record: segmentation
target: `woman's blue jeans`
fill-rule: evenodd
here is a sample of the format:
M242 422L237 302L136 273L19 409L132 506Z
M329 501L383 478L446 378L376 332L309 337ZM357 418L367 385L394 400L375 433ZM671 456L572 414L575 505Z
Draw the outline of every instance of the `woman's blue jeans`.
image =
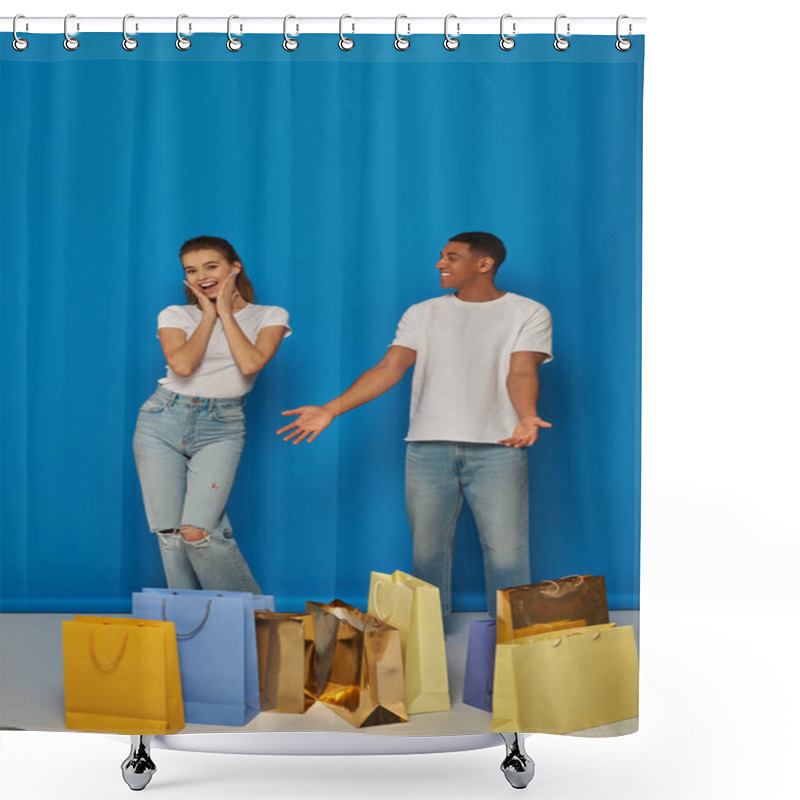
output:
M245 434L243 398L205 398L176 394L160 386L140 409L133 441L134 453L149 526L158 536L168 588L261 592L232 535L232 529L225 510L244 443ZM203 530L206 534L197 541L186 541L180 534L181 526L192 526Z
M413 539L413 568L415 576L439 587L444 613L451 611L451 578L456 523L465 497L474 516L483 552L488 612L494 617L496 610L496 590L530 583L527 455L526 450L491 444L436 441L437 442L408 442L406 453L406 502Z

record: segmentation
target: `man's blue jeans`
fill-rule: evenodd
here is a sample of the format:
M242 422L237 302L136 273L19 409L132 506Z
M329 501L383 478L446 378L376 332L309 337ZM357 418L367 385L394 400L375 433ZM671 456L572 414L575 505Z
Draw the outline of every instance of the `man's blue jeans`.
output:
M488 612L494 617L496 610L496 593L498 589L530 583L528 512L527 454L525 450L491 443L433 442L409 442L406 451L406 502L413 539L413 568L415 576L439 587L444 613L451 611L451 581L455 530L464 497L467 501L475 519L483 552Z
M213 399L180 395L159 387L140 409L135 432L133 445L149 526L158 536L168 588L261 592L232 535L232 530L225 509L244 443L245 430L242 398ZM208 534L198 541L185 541L179 532L182 525L205 530Z

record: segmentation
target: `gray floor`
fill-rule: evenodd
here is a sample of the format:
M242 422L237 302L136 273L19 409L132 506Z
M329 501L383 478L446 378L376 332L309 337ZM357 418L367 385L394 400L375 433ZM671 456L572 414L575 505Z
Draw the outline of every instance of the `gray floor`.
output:
M72 614L1 614L0 619L0 727L6 729L50 731L65 731L62 667L61 621L72 618ZM247 732L342 732L359 735L388 736L437 736L490 733L491 714L461 703L469 624L472 620L485 618L485 614L455 613L446 620L446 638L452 711L414 715L408 723L356 729L318 702L302 715L261 713L244 728L190 724L180 733ZM638 719L633 719L578 732L572 735L594 737L623 735L637 731ZM611 611L611 620L620 625L633 625L638 644L638 611Z

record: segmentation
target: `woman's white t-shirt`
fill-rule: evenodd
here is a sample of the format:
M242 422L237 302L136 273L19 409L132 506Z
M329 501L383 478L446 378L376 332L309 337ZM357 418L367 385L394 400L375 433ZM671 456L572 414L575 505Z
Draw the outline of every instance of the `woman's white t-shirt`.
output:
M547 355L546 361L552 360L552 325L550 312L545 306L529 298L508 292L495 300L483 302L464 302L452 293L411 306L401 318L393 344L416 350L410 410L410 425L406 441L447 441L495 443L512 435L519 419L510 399L506 385L512 353L520 351L540 352Z
M243 375L233 357L221 321L217 318L202 361L193 373L186 377L179 376L167 366L167 376L158 381L161 386L179 394L212 398L237 397L247 394L253 387L256 375ZM236 322L253 345L260 330L269 326L282 326L286 328L284 338L291 334L288 311L280 307L249 304L235 314ZM178 328L183 330L189 338L201 322L203 312L195 305L172 305L161 311L158 317L158 328Z

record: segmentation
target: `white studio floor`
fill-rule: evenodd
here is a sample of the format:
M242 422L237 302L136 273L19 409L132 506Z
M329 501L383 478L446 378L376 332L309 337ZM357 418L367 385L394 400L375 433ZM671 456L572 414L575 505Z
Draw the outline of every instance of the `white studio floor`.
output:
M73 614L1 614L0 622L0 729L54 732L65 731L62 663L61 622L72 618ZM347 733L365 735L403 737L447 736L490 733L491 713L463 704L462 699L469 625L471 621L486 617L477 613L454 613L446 621L446 641L452 710L447 712L413 715L408 723L379 726L363 729L354 728L328 708L318 703L302 715L271 713L261 713L246 726L236 727L189 724L178 735L195 733L314 732ZM605 737L634 733L638 727L638 718L584 730L571 735L589 737ZM611 620L620 625L633 625L638 643L639 611L611 611Z

